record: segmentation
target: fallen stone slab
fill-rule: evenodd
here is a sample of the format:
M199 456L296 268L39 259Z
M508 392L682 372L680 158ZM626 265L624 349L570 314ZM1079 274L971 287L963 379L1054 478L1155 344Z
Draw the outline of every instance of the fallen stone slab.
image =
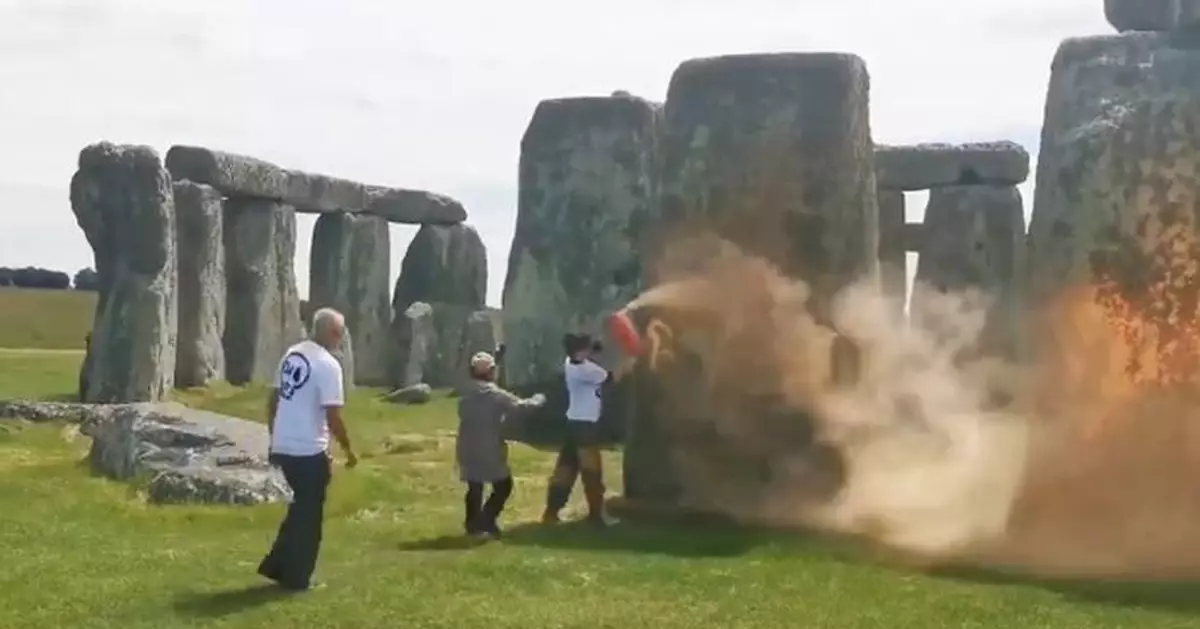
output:
M1018 144L1008 141L959 144L930 143L907 146L892 146L880 145L875 147L875 164L877 184L880 189L901 190L910 191L957 185L1018 185L1028 178L1030 167L1030 154Z
M0 400L0 419L21 419L33 422L48 422L59 421L76 424L103 421L110 417L114 410L123 405L99 405L74 403L10 400Z
M422 383L418 383L413 385L398 389L386 394L384 398L390 402L400 404L423 404L428 402L432 396L432 389L429 385Z
M158 504L197 503L249 505L290 499L290 491L280 472L268 464L269 437L264 426L245 420L188 408L175 403L115 405L103 411L87 410L90 415L80 431L93 439L88 461L95 472L116 480L150 477L148 491L151 502Z

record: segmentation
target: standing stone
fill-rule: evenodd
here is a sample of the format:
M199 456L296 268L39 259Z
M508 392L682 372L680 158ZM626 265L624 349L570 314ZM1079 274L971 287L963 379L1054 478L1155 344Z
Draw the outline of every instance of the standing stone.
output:
M303 337L294 269L296 226L294 208L281 203L257 198L233 197L226 200L224 210L227 287L226 329L224 339L227 380L238 385L252 381L269 382L274 378L284 351Z
M666 226L702 224L754 254L766 257L792 276L803 277L812 284L820 300L831 296L840 286L878 269L878 228L873 149L868 116L869 79L864 62L855 55L829 53L793 53L787 54L737 55L687 61L678 68L670 81L662 137L661 205Z
M1200 235L1193 210L1200 206L1200 134L1200 96L1178 94L1125 103L1059 144L1055 170L1045 172L1045 178L1061 188L1054 202L1036 205L1030 237L1029 265L1033 299L1039 304L1061 295L1066 289L1079 286L1095 287L1094 301L1115 326L1119 326L1130 349L1130 376L1152 380L1192 380L1200 365L1200 284L1195 263L1200 257Z
M496 319L499 312L489 309L485 309L470 314L466 323L466 337L463 354L468 358L478 352L495 353L498 344Z
M356 355L354 347L353 334L351 329L347 324L343 330L343 335L340 348L336 351L332 353L338 361L342 368L343 378L343 386L345 391L353 390L357 381L356 364Z
M1180 0L1104 0L1104 8L1106 19L1117 31L1169 31L1174 27L1180 12Z
M415 302L459 304L479 308L484 305L487 283L487 257L485 245L474 227L464 224L449 226L423 225L414 237L405 254L395 286L392 308L398 315Z
M393 369L393 383L396 388L404 388L425 382L425 371L436 343L432 306L423 302L415 302L403 311L398 312L393 327L395 365Z
M310 269L310 309L330 306L344 314L348 328L353 329L360 348L354 357L355 382L371 386L383 386L389 382L389 346L388 335L392 317L390 298L390 235L388 221L373 216L342 213L326 213L319 217L314 228Z
M603 332L602 318L623 306L640 291L642 268L638 247L654 219L653 191L659 108L649 101L629 96L554 99L540 102L521 142L517 223L508 262L503 299L503 326L508 352L505 362L507 385L519 385L543 381L562 369L561 335L570 330Z
M178 322L178 344L175 377L175 386L182 388L202 386L225 377L225 357L222 342L225 328L226 290L224 238L223 233L223 196L212 187L183 180L174 183L174 195L177 217L178 282L179 305Z
M982 334L975 348L987 354L1015 360L1020 354L1019 322L1023 312L1023 283L1025 248L1025 224L1021 195L1015 186L955 186L931 190L924 221L924 240L918 261L911 311L915 325L937 326L943 302L935 295L949 293L962 294L973 289L981 292L991 300Z
M392 303L394 316L391 334L391 386L399 388L417 383L413 379L419 370L423 382L433 387L454 386L466 371L465 341L468 316L483 307L487 281L486 249L477 231L467 224L450 226L425 225L418 232L406 253L396 285ZM430 308L427 341L418 348L413 347L413 322L407 313L418 302Z
M869 78L863 60L848 53L734 55L687 61L676 70L669 85L662 132L661 210L665 231L705 229L724 237L748 252L769 259L790 276L805 278L813 290L813 313L823 320L836 290L865 276L877 276L879 256L878 211L868 107ZM637 384L637 415L627 434L624 476L629 499L674 505L695 499L711 509L740 508L722 501L736 499L752 510L771 482L756 471L778 468L766 450L731 457L729 443L703 435L716 435L721 421L702 388L695 387L697 357L686 355L653 373L646 372ZM794 421L772 422L765 411L761 421L752 418L744 430L794 457L803 446L788 431ZM764 382L765 391L785 384Z
M86 401L100 403L156 401L165 397L173 386L175 368L177 299L176 286L175 208L171 180L157 153L149 147L103 143L86 146L79 155L78 170L71 181L71 207L93 250L99 283L97 309L85 365L88 372Z
M899 316L903 314L907 292L907 245L905 236L906 212L906 203L904 193L898 190L881 190L877 191L878 204L880 278L884 294L896 304Z

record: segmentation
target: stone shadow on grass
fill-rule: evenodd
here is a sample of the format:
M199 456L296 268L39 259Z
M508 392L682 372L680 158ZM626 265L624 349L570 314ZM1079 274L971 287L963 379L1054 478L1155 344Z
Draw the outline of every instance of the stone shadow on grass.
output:
M278 600L286 598L294 594L274 584L261 584L212 592L193 592L182 595L175 600L174 610L181 615L203 618L215 618L234 614Z
M1054 592L1070 600L1116 607L1152 609L1185 614L1200 614L1200 580L1150 580L1057 578L1043 577L996 569L964 567L938 569L933 572L934 576L985 585L1034 587Z
M732 557L741 555L770 540L769 534L718 524L711 524L683 526L642 522L622 522L606 528L601 528L581 520L551 525L536 523L524 523L508 527L501 542L513 546L529 546L554 549L606 552L626 552L684 557Z

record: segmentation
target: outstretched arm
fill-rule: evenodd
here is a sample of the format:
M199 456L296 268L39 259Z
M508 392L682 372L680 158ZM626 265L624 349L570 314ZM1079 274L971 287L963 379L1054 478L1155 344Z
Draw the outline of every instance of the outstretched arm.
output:
M506 416L510 413L515 412L519 413L531 411L544 405L545 401L545 396L541 394L536 394L528 398L522 398L497 386L490 388L492 401L502 409Z

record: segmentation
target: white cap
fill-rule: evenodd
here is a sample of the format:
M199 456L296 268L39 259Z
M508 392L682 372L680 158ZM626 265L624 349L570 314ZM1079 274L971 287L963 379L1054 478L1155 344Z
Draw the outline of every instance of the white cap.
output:
M470 367L473 372L481 372L492 369L496 364L493 356L486 352L478 352L471 357L470 362Z

